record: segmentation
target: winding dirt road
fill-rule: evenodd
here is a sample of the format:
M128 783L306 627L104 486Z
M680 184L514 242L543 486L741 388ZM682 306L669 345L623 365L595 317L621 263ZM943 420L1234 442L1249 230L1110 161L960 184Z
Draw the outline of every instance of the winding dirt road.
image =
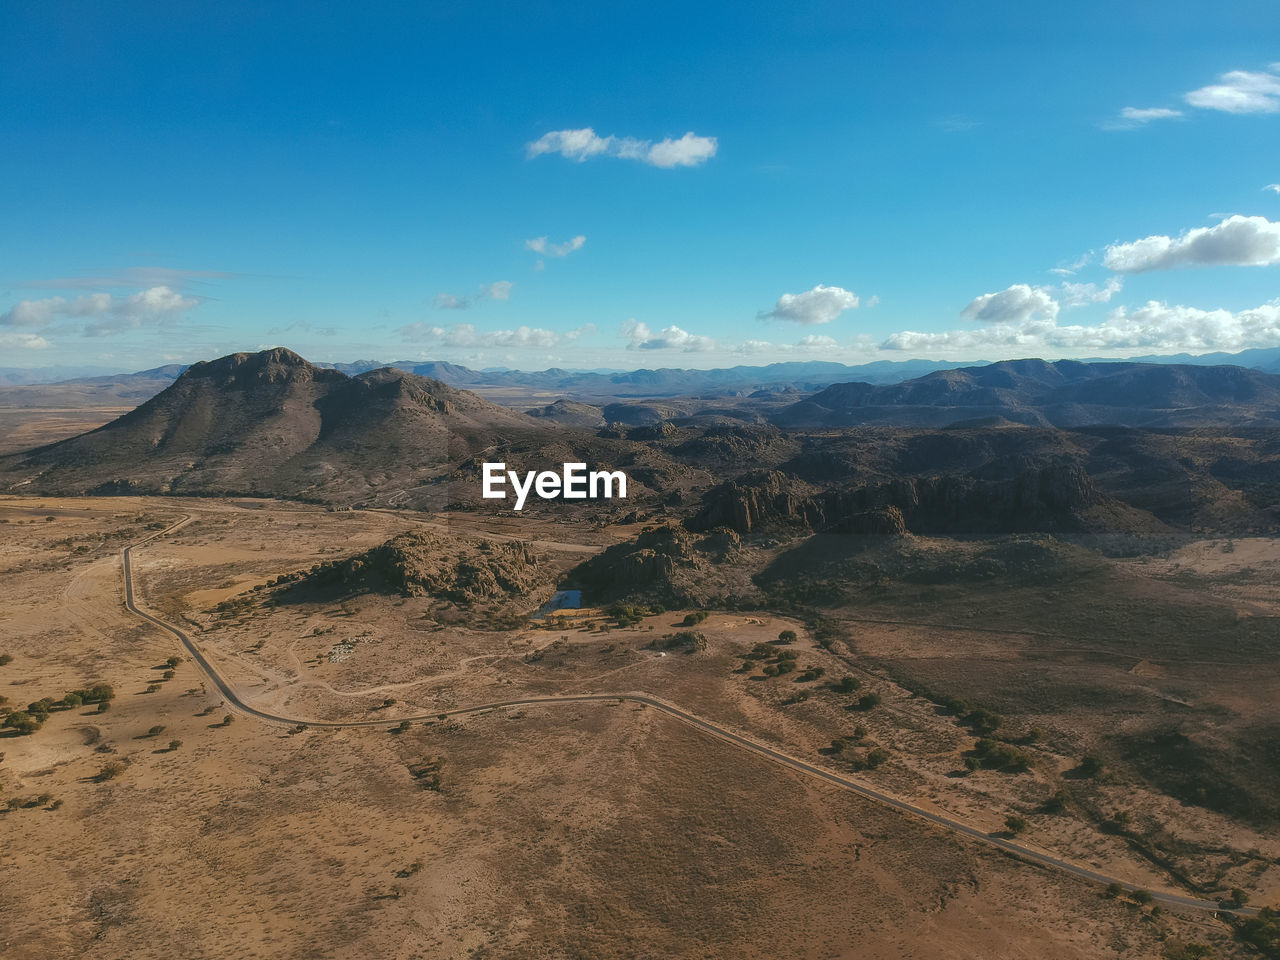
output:
M1101 885L1115 884L1132 893L1141 888L1124 880L983 831L962 822L928 810L762 744L692 714L672 704L640 691L621 693L539 696L501 701L404 718L412 722L479 714L504 708L524 706L630 702L647 706L716 738L795 771L820 780L933 825L991 846L1014 858ZM178 639L229 706L243 714L271 723L317 728L388 728L394 722L386 720L319 721L281 715L258 709L243 699L183 629L152 614L138 604L133 579L132 552L180 528L192 519L187 515L174 524L123 549L124 599L126 609ZM1164 890L1149 890L1155 902L1186 909L1251 917L1259 912L1254 908L1224 908L1217 902Z

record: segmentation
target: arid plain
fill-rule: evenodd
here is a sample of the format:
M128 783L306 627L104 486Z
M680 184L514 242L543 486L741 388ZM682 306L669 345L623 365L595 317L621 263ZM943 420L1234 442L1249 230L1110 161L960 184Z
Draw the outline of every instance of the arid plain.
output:
M1273 901L1280 883L1275 836L1142 788L1123 775L1072 781L1088 740L1124 718L1096 710L1093 734L1060 711L1017 718L1033 764L1024 774L964 770L976 738L958 719L891 678L949 674L957 687L1016 672L1028 688L1124 684L1133 696L1190 697L1238 710L1263 709L1270 677L1187 679L1178 661L1144 657L1141 650L1075 651L1046 668L1044 638L1018 631L1019 602L954 623L946 602L892 624L872 606L830 618L839 638L822 649L802 622L760 612L711 612L697 624L704 650L664 650L692 610L670 610L620 626L596 609L507 624L508 610L368 592L336 600L274 593L268 582L423 527L450 541L501 541L503 524L482 517L325 510L264 500L4 498L5 636L11 661L0 669L0 690L12 705L105 681L117 691L109 709L58 709L36 734L3 740L3 953L14 958L98 955L479 957L774 956L818 957L1175 956L1188 943L1234 955L1230 928L1201 911L1154 907L1028 863L784 767L631 701L529 705L440 718L462 707L530 697L646 693L779 750L997 835L1014 815L1027 821L1017 841L1155 890L1186 890L1124 833L1101 830L1092 813L1131 810L1144 832L1160 824L1183 844L1176 872ZM232 710L173 637L128 612L122 604L121 548L187 521L134 552L140 603L186 630L249 705L302 721L377 721L370 727L328 729L269 722ZM521 527L555 578L624 533L545 520ZM1120 563L1117 573L1158 592L1172 580L1212 595L1222 547L1208 542L1157 565ZM796 654L797 671L767 678L751 652L767 644ZM1273 541L1234 546L1256 567L1277 562ZM1073 791L1064 812L1041 809L1064 784ZM870 770L864 760L876 748L889 755ZM876 705L849 710L871 692ZM1231 603L1276 603L1272 595Z

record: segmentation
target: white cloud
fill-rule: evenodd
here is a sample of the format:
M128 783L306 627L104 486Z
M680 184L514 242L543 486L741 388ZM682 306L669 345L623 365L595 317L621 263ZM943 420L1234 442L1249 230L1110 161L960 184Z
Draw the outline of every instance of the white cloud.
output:
M833 349L838 347L838 343L833 337L822 335L807 335L794 345L798 348L808 350L826 350Z
M1181 119L1184 115L1182 111L1169 108L1146 108L1124 107L1120 112L1119 117L1102 123L1104 129L1116 130L1133 129L1144 126L1153 121L1167 119Z
M1113 277L1106 280L1100 288L1095 282L1081 283L1063 282L1060 287L1062 306L1069 307L1084 306L1093 303L1102 303L1109 302L1113 295L1121 291L1123 284L1122 278Z
M881 345L882 349L923 353L954 353L969 352L1007 353L1012 349L1028 353L1133 350L1164 352L1236 351L1249 348L1280 346L1280 299L1244 311L1210 310L1151 301L1136 309L1116 308L1102 322L1092 325L1059 325L1052 319L1031 319L935 333L905 331L892 335Z
M680 166L695 166L714 156L718 148L717 138L697 136L691 130L678 139L666 139L656 142L629 137L598 136L592 128L553 131L528 144L526 149L529 159L546 154L557 154L577 162L600 156L637 160L656 167L669 168Z
M1129 243L1112 245L1107 248L1103 263L1108 268L1124 274L1192 266L1232 265L1241 266L1262 266L1280 263L1280 222L1270 222L1265 217L1232 215L1215 226L1197 228L1187 231L1177 238L1157 234Z
M692 334L674 325L664 328L655 335L647 325L631 318L622 325L622 335L628 339L627 349L646 350L680 350L684 352L702 352L715 349L716 343L712 338Z
M563 339L570 342L575 341L581 338L593 335L596 331L596 326L592 323L588 323L567 332L563 334Z
M469 305L469 299L443 292L436 295L433 300L434 306L438 309L466 309Z
M843 312L858 307L859 298L852 292L836 286L826 286L819 284L810 290L799 294L785 293L780 297L771 311L762 311L757 315L761 319L776 319L794 322L804 325L815 325L828 323L834 320Z
M1184 98L1188 104L1196 107L1235 114L1270 113L1280 111L1280 62L1269 66L1266 72L1232 71L1222 75L1219 84L1206 86L1187 93Z
M480 285L477 294L473 297L463 297L443 292L436 295L433 299L433 305L438 309L465 310L476 300L497 300L506 301L510 299L510 295L514 284L509 281L497 281Z
M51 343L40 335L22 332L0 333L0 346L7 348L24 349L45 349L50 347Z
M525 241L525 247L530 251L547 256L559 258L581 249L586 241L585 236L580 235L574 237L567 241L557 244L549 242L547 235Z
M1068 276L1073 275L1091 262L1095 252L1094 250L1090 250L1081 255L1073 261L1061 261L1058 266L1049 270L1049 272L1062 276Z
M453 348L501 347L506 348L533 348L544 349L555 345L561 341L562 335L547 329L523 326L513 329L490 331L479 331L473 324L454 324L446 328L418 322L399 329L400 334L406 340Z
M985 294L975 298L961 313L967 319L983 323L1020 323L1036 318L1052 322L1058 314L1059 304L1045 288L1030 286L1026 284L1015 284L1003 291Z
M60 297L20 301L0 316L0 326L45 329L60 320L87 320L82 332L91 336L104 336L147 325L171 322L201 302L198 298L183 296L167 286L156 286L124 297L118 297L105 293L96 293L72 299Z
M1263 189L1265 191L1270 191L1275 193L1280 194L1280 183L1267 184Z
M677 140L665 139L651 146L644 161L659 168L670 168L680 166L695 166L709 159L715 155L718 145L716 138L695 136L691 131Z

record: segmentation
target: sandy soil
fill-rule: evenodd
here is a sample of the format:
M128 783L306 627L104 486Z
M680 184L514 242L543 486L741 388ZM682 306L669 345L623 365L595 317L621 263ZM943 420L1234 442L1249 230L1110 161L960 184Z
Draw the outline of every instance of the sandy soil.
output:
M870 654L892 652L924 658L1014 657L1010 639L928 628L862 626L824 652L796 622L767 615L714 613L696 627L709 639L704 653L662 652L651 643L678 628L682 610L609 631L595 611L512 631L487 630L473 615L419 598L361 596L314 603L236 604L257 583L362 549L425 520L463 537L503 532L480 517L413 518L248 501L153 499L67 500L0 498L0 569L7 585L0 615L0 692L12 706L101 681L118 690L110 710L58 709L35 735L0 739L0 796L23 801L0 815L0 956L9 957L599 957L1160 957L1168 937L1234 950L1225 924L1105 899L1095 887L1047 873L772 764L632 703L513 708L391 733L400 718L530 693L647 691L760 740L844 772L873 745L889 750L890 760L861 777L993 831L1010 812L1027 815L1029 842L1157 887L1170 878L1080 816L1034 813L1078 756L1079 746L1050 735L1030 773L955 775L974 736L927 701L890 682ZM119 549L185 514L193 521L135 554L139 589L149 606L189 625L196 639L252 702L308 719L385 718L385 728L303 731L228 715L189 661L161 679L175 642L122 608ZM1275 858L1275 840L1203 813L1198 820L1118 783L1124 802L1178 822L1179 830ZM739 671L744 653L794 628L800 665L826 670L810 684ZM529 534L565 569L621 534L549 522ZM1271 867L1247 858L1227 879L1263 892L1277 884ZM1151 672L1177 669L1146 657L1122 668L1135 685L1167 682ZM853 737L865 733L840 757L821 753L836 735ZM848 673L862 683L856 695L838 694L829 682ZM884 698L872 711L845 709L868 690ZM127 763L121 776L97 781L111 761Z

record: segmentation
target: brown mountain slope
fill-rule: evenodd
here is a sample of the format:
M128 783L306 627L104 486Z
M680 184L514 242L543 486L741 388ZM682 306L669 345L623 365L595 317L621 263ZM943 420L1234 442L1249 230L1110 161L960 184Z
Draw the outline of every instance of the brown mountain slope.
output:
M0 476L6 489L64 494L128 492L273 495L339 503L370 502L427 505L433 498L427 484L449 472L449 466L499 441L542 434L551 427L461 390L400 370L382 368L354 377L317 367L283 348L252 354L240 353L192 366L168 388L128 414L90 433L0 461Z

